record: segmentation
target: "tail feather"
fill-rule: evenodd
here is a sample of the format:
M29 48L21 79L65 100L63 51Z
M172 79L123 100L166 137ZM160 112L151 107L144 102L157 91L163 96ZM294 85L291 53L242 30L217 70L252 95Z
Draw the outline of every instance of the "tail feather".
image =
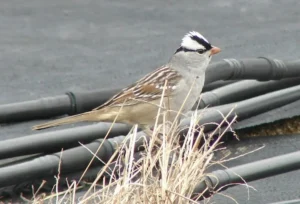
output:
M38 125L32 127L32 130L39 130L61 125L74 123L88 121L97 121L96 117L95 112L87 112L85 113L84 113L76 115L63 118L52 121Z

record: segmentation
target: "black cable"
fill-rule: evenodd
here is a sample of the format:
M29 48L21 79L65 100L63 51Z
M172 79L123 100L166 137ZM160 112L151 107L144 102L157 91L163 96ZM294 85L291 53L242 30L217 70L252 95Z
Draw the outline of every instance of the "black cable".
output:
M194 194L202 194L206 197L210 196L211 192L219 190L221 187L221 192L229 187L232 187L241 183L248 182L265 178L280 174L300 169L300 151L282 155L258 161L249 163L242 165L223 170L214 171L204 177L203 181L198 184L194 190Z
M219 80L208 84L204 84L206 85L203 87L202 93L206 92L211 91L218 88L229 85L230 84L232 84L237 82L240 80L229 80L225 81L223 80Z
M111 97L117 93L122 89L119 88L114 88L116 89L104 90L100 90L84 92L67 92L66 94L70 97L73 110L71 113L67 113L70 115L76 114L84 112L89 111L99 106L104 103Z
M208 106L210 107L222 105L247 99L268 93L274 91L283 89L300 84L300 77L296 78L290 78L279 80L275 80L263 82L254 80L245 80L233 83L202 94L201 99L199 105L195 103L194 109L198 106L198 109L202 109Z
M47 153L60 151L61 147L62 148L66 149L78 146L80 142L86 144L95 140L101 138L105 137L110 128L112 124L110 123L98 123L98 124L81 127L73 128L62 130L35 134L12 139L4 140L0 141L0 159L8 158L12 157L32 154L39 153ZM129 132L131 127L123 124L114 124L114 125L109 135L109 137L121 135L125 135Z
M223 116L222 115L226 116L228 114L232 111L232 113L228 116L227 120L229 121L233 119L237 114L237 120L239 121L268 111L285 105L300 99L300 85L273 92L260 96L242 101L232 104L214 107L206 109L202 111L199 123L201 124L205 124L205 132L213 131L219 123L220 124L223 120ZM191 118L186 118L181 121L181 126L189 126ZM181 134L185 134L185 129Z
M48 97L30 101L15 103L10 104L0 105L0 123L16 122L37 119L37 118L42 119L52 117L65 114L68 114L72 112L71 110L70 99L67 95L60 95L62 96Z
M0 123L18 122L23 121L37 119L44 119L66 114L71 115L84 112L89 111L98 106L104 103L106 100L119 91L119 89L112 89L110 90L103 90L84 92L68 92L64 95L52 97L41 98L41 99L23 102L8 104L0 105Z
M81 177L83 175L80 186L82 186L86 185L85 182L90 182L92 183L97 176L97 175L101 170L104 166L92 166L94 167L91 167L85 172L84 176L83 173L84 170L76 171L69 173L64 173L60 172L59 177L59 182L56 181L57 177L53 176L34 178L34 180L27 180L21 183L21 182L11 188L6 187L2 187L2 189L0 189L0 196L7 194L9 194L8 195L13 193L17 195L23 194L26 197L32 197L32 189L39 189L39 193L43 193L44 192L48 193L53 191L53 188L58 182L59 186L59 190L61 191L66 190L70 187L70 183L74 182L74 181L78 182ZM42 187L41 184L43 181L46 181ZM77 192L77 193L80 191L78 187ZM96 184L95 189L97 189L97 185ZM88 184L87 187L89 186ZM8 197L10 196L5 196Z
M255 59L245 59L241 60L231 59L226 59L220 62L216 63L210 65L206 72L206 78L205 80L207 84L219 80L226 80L249 79L256 79L261 81L272 80L277 80L285 78L300 77L300 60L284 62L285 61L263 57Z
M103 144L97 154L97 158L93 160L92 166L99 165L103 165L102 161L103 162L107 162L112 156L116 149L123 143L125 136L118 136L120 137L111 138L106 140L100 139L88 144L83 147L82 146L66 150L52 154L39 157L32 160L19 163L0 168L0 187L3 187L20 183L27 181L33 180L37 178L43 178L49 176L57 175L59 166L60 164L60 172L63 174L79 171L85 169L94 155L91 152L95 153L101 143ZM136 139L135 146L136 150L141 147L144 143L144 134L138 134ZM100 162L98 158L102 159Z

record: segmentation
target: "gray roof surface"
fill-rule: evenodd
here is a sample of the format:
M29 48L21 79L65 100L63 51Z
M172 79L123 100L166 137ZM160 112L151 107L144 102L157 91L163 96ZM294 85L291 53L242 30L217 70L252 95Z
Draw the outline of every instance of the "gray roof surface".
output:
M98 0L54 0L50 1L32 0L23 1L13 0L8 1L0 0L0 104L25 101L37 98L62 94L69 90L76 91L116 87L129 84L156 67L165 63L178 46L183 35L190 30L195 30L200 32L214 44L224 50L214 58L214 62L226 58L234 58L238 59L265 56L286 60L299 59L300 13L300 1L296 0L282 1L260 0L247 1L237 0L184 1L156 0L149 1L143 0L116 0L112 1ZM234 187L224 192L232 194L239 203L263 203L282 200L299 198L299 171L249 183L258 191L252 191L248 202L246 187ZM264 141L266 146L263 151L240 159L235 164L268 157L299 150L299 140L294 139L293 144L285 140L278 143L274 137ZM37 123L36 121L17 124L3 125L1 129L0 139L6 139L31 134L30 126ZM213 200L217 203L235 203L226 197L216 196ZM294 104L293 108L299 107Z

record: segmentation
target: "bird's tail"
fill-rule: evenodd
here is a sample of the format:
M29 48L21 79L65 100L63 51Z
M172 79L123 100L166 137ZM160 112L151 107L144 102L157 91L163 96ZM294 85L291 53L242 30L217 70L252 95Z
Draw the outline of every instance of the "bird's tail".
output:
M73 123L88 121L97 121L97 115L99 115L99 112L98 114L96 113L95 115L95 111L89 111L91 112L87 112L80 114L63 118L52 121L38 125L32 127L32 130L39 130L48 128L61 125Z

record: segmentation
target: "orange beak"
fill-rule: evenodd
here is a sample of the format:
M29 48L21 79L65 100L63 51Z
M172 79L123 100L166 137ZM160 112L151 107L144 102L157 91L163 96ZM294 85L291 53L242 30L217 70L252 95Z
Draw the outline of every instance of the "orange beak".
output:
M221 49L217 47L213 46L211 50L209 51L211 51L211 55L214 55L222 51L221 50Z

